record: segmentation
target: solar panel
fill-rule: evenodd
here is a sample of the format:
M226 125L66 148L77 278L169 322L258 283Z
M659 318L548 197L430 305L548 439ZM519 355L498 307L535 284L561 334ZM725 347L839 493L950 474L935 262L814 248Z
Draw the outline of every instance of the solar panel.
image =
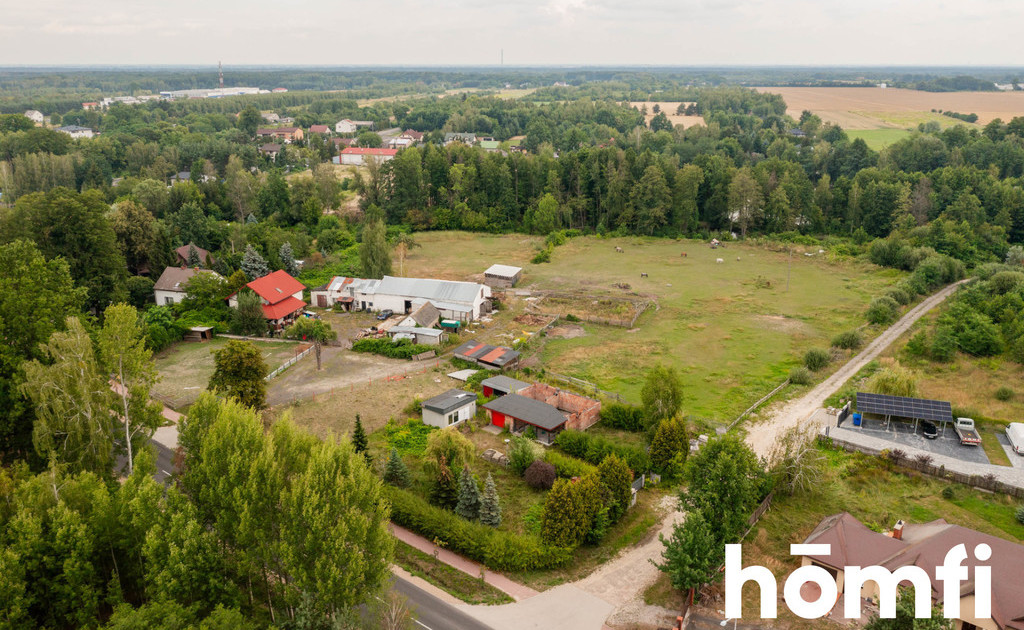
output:
M863 413L873 413L883 415L943 422L952 421L951 403L947 401L941 401L859 392L857 392L857 410Z

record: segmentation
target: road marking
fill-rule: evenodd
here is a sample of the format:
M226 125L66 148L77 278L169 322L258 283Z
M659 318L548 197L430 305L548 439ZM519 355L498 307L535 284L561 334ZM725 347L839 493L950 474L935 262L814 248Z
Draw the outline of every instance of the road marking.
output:
M170 474L167 470L161 469L161 472L164 474L169 476Z
M412 620L417 624L423 628L427 630L433 630L432 628L424 624L417 619L413 618ZM384 604L385 600L378 596L374 597ZM412 612L410 609L410 616L412 616Z

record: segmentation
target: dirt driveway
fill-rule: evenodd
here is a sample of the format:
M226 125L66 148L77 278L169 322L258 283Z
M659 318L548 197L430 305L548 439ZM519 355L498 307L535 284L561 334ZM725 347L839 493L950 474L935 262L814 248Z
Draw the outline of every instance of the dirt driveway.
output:
M772 412L766 420L750 427L746 441L758 456L769 457L778 438L794 427L801 425L822 405L827 398L909 329L918 319L952 295L960 285L969 280L964 280L947 287L927 298L911 309L899 320L876 338L859 353L824 381L800 398L790 401Z

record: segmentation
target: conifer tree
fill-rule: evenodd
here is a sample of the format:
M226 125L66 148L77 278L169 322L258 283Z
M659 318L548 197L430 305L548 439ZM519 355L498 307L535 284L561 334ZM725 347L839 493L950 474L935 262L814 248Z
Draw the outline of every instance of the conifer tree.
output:
M480 506L480 520L483 524L497 528L501 523L501 509L499 497L492 475L488 474L486 479L484 492Z
M281 261L283 270L294 277L299 275L299 269L294 257L293 250L290 242L286 242L281 245L279 252L279 257Z
M480 492L476 482L468 467L464 467L459 477L458 498L457 506L455 510L457 514L469 520L476 520L480 516L481 499Z
M408 487L411 481L409 470L395 448L393 448L385 467L384 476L384 482L397 487Z
M265 259L249 244L247 247L242 259L241 268L250 281L260 278L269 274L269 268Z
M681 464L688 452L688 439L683 419L673 418L660 421L654 438L651 443L650 456L654 470L666 475L673 476L680 473L673 464L674 461Z
M434 485L431 492L431 500L434 504L446 509L454 509L458 501L458 487L455 478L447 464L446 458L442 457L438 466L438 470Z
M367 436L361 423L361 419L359 414L357 414L352 439L352 443L356 453L366 453L368 444Z
M187 265L190 268L197 268L202 266L202 262L199 255L197 250L194 245L190 244L188 252Z

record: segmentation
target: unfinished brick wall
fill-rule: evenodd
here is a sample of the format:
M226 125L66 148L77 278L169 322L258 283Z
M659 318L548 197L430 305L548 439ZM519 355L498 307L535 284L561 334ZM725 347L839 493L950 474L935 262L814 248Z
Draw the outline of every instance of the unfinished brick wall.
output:
M535 383L518 393L524 396L546 403L565 413L567 417L566 428L583 430L598 422L601 405L599 401L571 392L565 391L543 383Z

